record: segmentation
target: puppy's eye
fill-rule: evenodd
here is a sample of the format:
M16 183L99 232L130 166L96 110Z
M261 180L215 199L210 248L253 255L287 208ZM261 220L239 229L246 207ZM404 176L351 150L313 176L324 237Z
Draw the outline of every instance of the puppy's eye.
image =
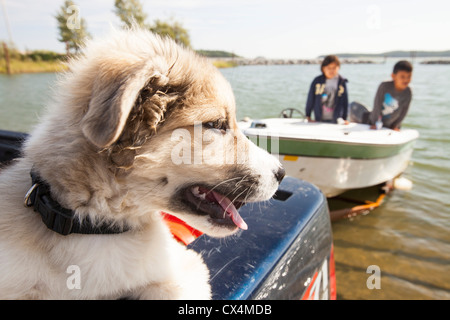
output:
M211 121L204 123L204 126L209 129L217 129L222 131L222 133L226 133L224 132L228 129L228 125L226 119L217 119L219 120Z

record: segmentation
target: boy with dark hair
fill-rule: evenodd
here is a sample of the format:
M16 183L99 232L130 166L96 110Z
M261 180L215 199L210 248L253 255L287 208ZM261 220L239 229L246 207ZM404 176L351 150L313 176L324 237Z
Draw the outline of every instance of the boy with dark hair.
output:
M339 75L340 62L337 56L333 55L330 55L325 57L321 65L322 75L315 78L311 84L308 95L306 106L306 119L311 122L311 113L314 112L315 121L337 123L339 118L346 120L347 118L348 102L348 96L346 84L347 80Z
M398 131L402 122L408 111L412 96L412 92L409 86L412 76L413 67L410 62L402 60L396 63L393 70L392 76L392 81L382 82L378 88L375 98L373 109L369 117L369 124L371 125L371 129L375 129L377 121L382 120L383 126Z

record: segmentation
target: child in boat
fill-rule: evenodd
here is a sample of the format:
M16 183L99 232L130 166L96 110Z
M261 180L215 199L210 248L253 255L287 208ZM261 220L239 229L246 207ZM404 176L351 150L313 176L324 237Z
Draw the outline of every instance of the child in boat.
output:
M402 122L408 111L412 96L412 92L409 86L412 76L413 66L407 61L402 60L395 64L392 75L392 81L382 82L379 86L375 98L373 109L369 116L369 124L371 125L371 129L375 129L377 121L381 120L384 127L399 131Z
M340 66L340 62L337 56L333 55L330 55L325 57L321 65L322 74L314 79L310 87L306 105L306 119L311 122L311 113L314 112L315 121L336 123L340 123L347 119L348 103L348 94L346 85L347 79L343 78L339 73Z

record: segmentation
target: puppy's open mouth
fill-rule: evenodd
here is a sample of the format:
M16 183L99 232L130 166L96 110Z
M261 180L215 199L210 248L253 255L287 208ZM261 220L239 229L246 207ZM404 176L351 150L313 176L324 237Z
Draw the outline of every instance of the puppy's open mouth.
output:
M244 230L247 230L248 226L239 214L237 210L245 203L237 201L232 201L227 197L215 191L202 186L193 186L184 190L185 200L201 214L209 215L213 222L222 226L234 227L236 226Z

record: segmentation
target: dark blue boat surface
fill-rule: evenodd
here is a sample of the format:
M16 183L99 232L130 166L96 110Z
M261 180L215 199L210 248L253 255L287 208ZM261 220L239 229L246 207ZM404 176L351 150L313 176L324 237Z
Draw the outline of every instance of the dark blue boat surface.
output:
M246 204L238 210L248 225L248 231L240 230L237 234L227 238L217 239L203 234L187 246L201 253L210 271L210 279L214 299L220 300L225 299L336 299L331 225L328 207L326 199L319 189L307 182L286 176L274 197L270 201ZM0 164L6 164L13 159L20 156L20 147L28 135L24 134L0 130Z
M214 299L298 299L302 298L316 271L324 269L330 270L329 262L332 245L331 227L326 199L316 187L306 182L287 176L282 182L274 199L263 203L249 204L240 209L241 215L248 224L249 229L227 239L216 239L203 235L190 245L191 249L201 252L210 270ZM328 286L321 293L320 298L329 298ZM322 282L329 283L329 278Z

